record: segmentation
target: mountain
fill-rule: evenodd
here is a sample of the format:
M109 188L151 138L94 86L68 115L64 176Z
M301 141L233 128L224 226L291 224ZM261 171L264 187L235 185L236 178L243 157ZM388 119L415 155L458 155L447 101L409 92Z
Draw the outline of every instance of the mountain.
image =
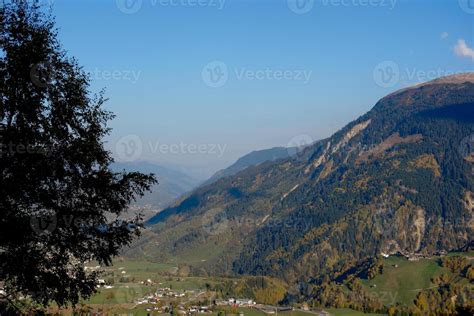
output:
M152 188L151 192L147 193L132 206L133 209L138 208L143 209L144 207L147 216L153 216L158 211L166 207L176 199L186 193L197 187L201 181L176 170L151 163L143 161L137 162L117 162L112 165L112 170L119 172L124 170L129 172L134 171L145 173L153 173L157 178L159 183Z
M337 279L356 267L381 254L400 254L410 257L428 256L439 253L460 249L473 242L474 213L474 74L463 74L439 79L392 93L379 101L369 112L350 123L332 136L308 147L297 156L252 166L235 174L198 188L149 220L144 237L129 254L164 261L177 262L181 266L188 266L195 274L222 274L263 275L277 277L301 290L307 282L320 282L325 279Z
M296 153L296 148L274 147L274 148L262 150L254 151L238 159L235 163L228 167L217 172L209 179L203 185L210 184L216 181L221 178L234 175L239 172L251 166L255 166L268 161L275 161L281 159L288 158Z

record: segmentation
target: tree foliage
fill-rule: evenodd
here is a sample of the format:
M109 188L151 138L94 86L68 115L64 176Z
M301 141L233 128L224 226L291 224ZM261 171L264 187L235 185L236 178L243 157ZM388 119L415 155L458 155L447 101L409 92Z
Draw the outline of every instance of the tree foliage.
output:
M113 173L109 167L113 160L109 152L104 149L103 139L110 131L105 124L114 116L102 108L105 100L103 93L93 96L89 91L89 79L75 59L68 57L58 41L53 19L38 4L25 1L8 1L0 9L0 212L0 278L5 284L6 293L10 296L20 293L43 305L53 301L60 305L78 302L80 297L89 297L95 290L97 274L84 271L83 264L93 259L108 266L112 258L139 233L142 217L124 218L119 217L135 197L143 195L155 181L154 176L137 173Z

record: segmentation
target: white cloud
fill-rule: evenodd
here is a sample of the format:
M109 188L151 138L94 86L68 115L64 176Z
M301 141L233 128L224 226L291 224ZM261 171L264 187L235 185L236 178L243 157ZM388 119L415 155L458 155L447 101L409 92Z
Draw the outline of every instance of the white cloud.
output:
M454 51L456 55L462 58L469 58L473 60L474 62L474 49L470 48L465 41L466 40L460 39L459 39L457 43L454 47Z
M440 36L440 38L444 40L444 39L448 38L449 34L446 32L442 32Z

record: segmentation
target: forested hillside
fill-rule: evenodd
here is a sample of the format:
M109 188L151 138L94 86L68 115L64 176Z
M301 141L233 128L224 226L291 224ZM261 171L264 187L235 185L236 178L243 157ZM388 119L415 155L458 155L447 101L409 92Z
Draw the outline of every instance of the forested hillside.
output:
M474 74L466 74L445 78L396 92L380 100L371 111L349 124L331 137L316 143L295 157L255 166L196 190L149 221L149 229L137 248L129 252L130 256L143 256L160 260L169 260L191 268L192 273L202 273L268 275L278 277L293 285L302 282L321 282L326 279L336 279L354 267L382 253L391 254L399 253L411 257L433 254L460 249L472 242L474 223L473 217L474 197L473 167L474 157Z

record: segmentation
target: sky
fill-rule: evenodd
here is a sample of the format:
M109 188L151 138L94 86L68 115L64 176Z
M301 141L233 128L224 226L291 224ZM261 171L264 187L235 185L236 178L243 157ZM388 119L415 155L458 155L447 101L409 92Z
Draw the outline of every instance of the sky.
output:
M110 125L113 129L105 144L118 161L149 161L186 170L197 176L206 177L251 151L273 147L302 145L327 137L348 123L371 109L380 98L396 89L445 75L474 70L474 0L197 0L44 0L52 3L61 41L70 56L75 56L91 77L91 92L97 92L104 88L109 99L105 107L117 115Z

